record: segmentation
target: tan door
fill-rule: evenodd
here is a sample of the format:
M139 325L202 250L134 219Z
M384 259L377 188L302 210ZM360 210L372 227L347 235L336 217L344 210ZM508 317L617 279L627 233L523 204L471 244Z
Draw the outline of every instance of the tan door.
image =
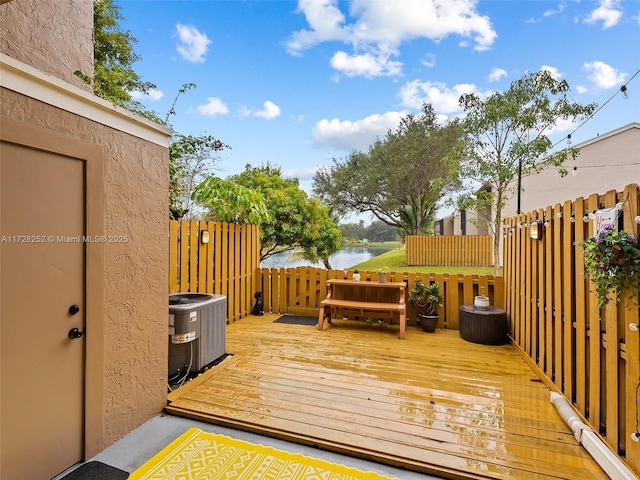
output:
M84 177L83 162L75 159L5 143L0 143L0 270L0 478L16 480L49 479L80 460L83 454L84 400L84 336L70 338L84 333L84 248L82 238L84 231Z

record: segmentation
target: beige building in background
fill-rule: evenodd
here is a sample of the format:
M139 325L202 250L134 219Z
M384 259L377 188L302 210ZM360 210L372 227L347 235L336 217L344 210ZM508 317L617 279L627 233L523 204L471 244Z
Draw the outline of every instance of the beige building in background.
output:
M0 238L0 477L8 479L50 478L81 460L92 457L161 411L166 403L167 362L168 194L168 141L171 131L93 96L91 88L72 74L77 69L90 76L93 71L93 0L54 1L44 0L0 1Z
M576 160L565 163L564 168L569 171L568 175L561 177L557 168L549 168L539 173L522 177L521 212L528 212L594 194L603 194L610 190L623 190L626 185L633 183L640 183L640 123L634 122L575 145L581 151ZM517 214L517 198L514 196L503 209L503 217L511 217Z
M562 178L556 167L550 167L538 173L522 177L521 210L524 213L588 196L595 193L603 194L610 190L622 190L627 184L640 183L640 123L634 122L598 136L576 145L580 152L576 160L568 162L563 166L570 173ZM489 232L484 227L477 228L475 223L469 219L477 218L476 212L463 212L439 220L436 224L436 234L447 235L485 235ZM515 194L506 204L502 212L503 219L517 214L517 197Z

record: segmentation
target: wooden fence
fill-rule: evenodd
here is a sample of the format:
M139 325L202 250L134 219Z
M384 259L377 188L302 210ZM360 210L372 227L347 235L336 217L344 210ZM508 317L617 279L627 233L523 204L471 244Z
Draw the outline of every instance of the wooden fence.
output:
M260 250L259 229L257 225L241 225L218 222L192 221L171 221L169 226L170 262L169 293L184 292L215 293L227 296L228 312L228 321L234 321L250 314L253 300L253 275L260 262L259 255ZM206 235L209 241L204 242Z
M505 298L512 338L550 388L560 392L569 400L587 423L600 434L613 451L618 453L636 473L640 473L640 443L631 440L630 435L637 431L638 407L636 390L640 382L640 351L639 332L630 330L629 325L640 323L639 308L621 301L618 307L611 302L599 311L597 296L590 291L591 284L585 279L582 247L575 244L594 235L593 222L589 220L589 212L622 204L619 228L638 236L638 225L634 222L640 211L640 193L637 185L629 185L621 192L610 191L604 195L595 194L508 219L505 224L504 257ZM542 220L544 226L541 240L530 239L528 226L532 220Z
M406 236L405 244L406 258L407 265L477 266L492 266L492 241L491 236L481 235L439 235L435 236L421 235Z
M327 296L326 280L334 278L345 278L345 273L341 270L329 270L311 267L274 269L263 268L256 272L256 289L263 292L266 312L285 314L318 316L320 301ZM440 319L439 328L458 329L458 316L460 304L472 304L476 295L483 290L490 297L492 305L504 306L504 291L503 278L490 276L433 274L428 275L416 273L392 273L387 274L388 281L406 281L409 289L414 287L416 279L422 278L426 283L435 282L440 284L444 300L439 310ZM361 282L377 281L377 273L361 271ZM416 311L413 305L407 304L407 317L415 326ZM351 278L354 271L349 271L346 277Z

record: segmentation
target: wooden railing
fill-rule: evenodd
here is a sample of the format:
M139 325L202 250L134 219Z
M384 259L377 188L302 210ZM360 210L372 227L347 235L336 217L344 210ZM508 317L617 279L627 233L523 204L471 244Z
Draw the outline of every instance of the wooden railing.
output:
M640 381L640 351L639 332L630 330L629 325L640 323L639 307L623 300L617 307L613 301L599 311L597 296L590 291L591 285L584 277L583 248L575 244L594 235L593 223L589 218L589 211L622 205L619 228L638 236L638 226L635 219L640 213L640 193L637 185L629 185L621 192L610 191L604 195L595 194L508 219L504 235L504 274L506 290L506 308L513 340L548 385L563 394L592 428L601 435L611 449L627 461L636 474L640 474L640 443L631 440L630 435L637 431L639 405L636 392ZM544 221L542 240L530 239L528 224L533 220Z
M450 235L442 236L412 235L406 237L405 242L406 259L407 265L475 266L492 266L492 240L490 236L482 235Z
M169 227L170 259L169 293L182 292L217 293L227 296L228 314L228 321L234 321L250 314L253 300L253 275L259 264L259 230L257 225L241 225L218 222L190 221L171 221ZM204 242L203 234L208 236L208 242Z
M317 316L319 311L320 301L327 296L326 280L336 278L346 278L343 270L328 270L311 267L292 268L270 269L264 268L256 271L256 289L262 291L265 304L265 311L272 313ZM444 300L439 309L440 320L439 328L458 329L458 315L460 305L473 303L475 295L485 291L493 305L502 307L504 303L504 287L502 277L467 275L460 275L405 273L387 273L387 281L406 281L409 289L414 287L417 279L422 279L427 283L436 282L440 284ZM377 273L361 271L361 282L377 281ZM416 311L413 305L407 304L407 317L410 323L415 325ZM351 278L354 271L349 271L346 277Z

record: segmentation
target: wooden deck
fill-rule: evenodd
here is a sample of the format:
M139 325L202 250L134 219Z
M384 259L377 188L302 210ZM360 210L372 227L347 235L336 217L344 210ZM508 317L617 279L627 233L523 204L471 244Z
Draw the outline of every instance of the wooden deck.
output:
M439 330L430 334L409 326L406 340L398 340L398 325L382 327L335 320L330 328L321 332L310 326L273 323L275 314L261 317L247 317L227 326L227 350L232 356L170 395L166 412L269 435L447 478L554 479L604 479L608 477L577 442L550 402L548 389L541 383L511 346L486 346L465 342L454 330Z

